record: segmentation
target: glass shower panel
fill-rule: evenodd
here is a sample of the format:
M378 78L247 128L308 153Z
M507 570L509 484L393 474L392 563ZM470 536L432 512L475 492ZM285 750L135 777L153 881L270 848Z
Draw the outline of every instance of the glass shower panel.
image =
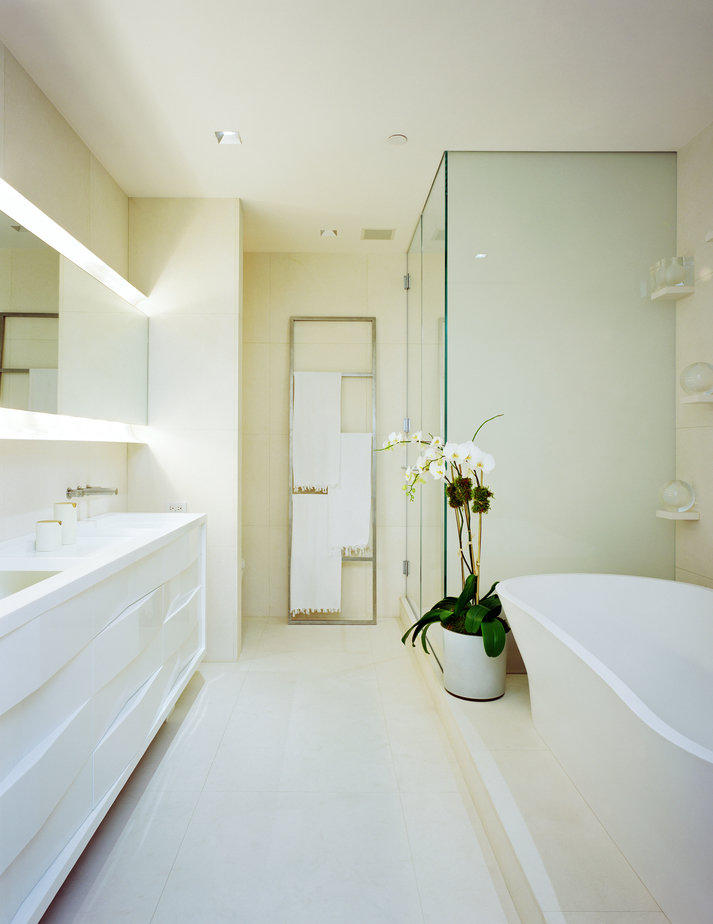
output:
M412 433L420 430L425 434L444 436L445 380L444 343L446 243L445 159L439 168L414 234L408 255L410 286L408 294L408 412ZM409 562L409 574L407 580L407 597L415 612L420 615L443 595L443 491L428 477L428 483L418 487L414 502L407 502L407 558ZM408 449L407 465L413 465L424 447L413 446Z
M441 163L422 214L421 343L421 414L418 426L424 433L445 437L445 378L444 345L446 299L446 158ZM443 554L444 498L442 485L429 479L420 492L421 502L421 612L425 611L443 596L444 585Z
M412 431L419 427L421 415L421 270L422 264L421 241L421 220L419 218L407 256L407 271L409 275L409 286L407 294L407 415L411 422ZM407 533L406 548L406 559L408 563L408 573L406 579L406 595L415 613L420 614L421 599L420 538L420 517L421 499L418 495L412 503L405 496ZM404 456L404 466L412 465L418 457L415 447L408 446Z

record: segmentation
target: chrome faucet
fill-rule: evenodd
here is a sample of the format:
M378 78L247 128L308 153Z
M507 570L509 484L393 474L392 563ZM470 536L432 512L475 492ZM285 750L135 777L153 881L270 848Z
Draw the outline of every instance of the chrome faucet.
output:
M66 497L68 500L72 498L93 495L118 495L118 488L111 489L113 488L96 487L88 485L84 487L79 486L75 489L67 488Z

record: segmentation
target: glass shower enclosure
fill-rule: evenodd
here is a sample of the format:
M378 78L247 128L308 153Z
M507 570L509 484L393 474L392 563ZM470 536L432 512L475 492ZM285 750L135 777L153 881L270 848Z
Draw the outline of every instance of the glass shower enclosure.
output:
M497 462L486 482L496 495L484 523L482 574L484 587L516 575L559 572L608 572L672 578L674 573L674 532L655 519L659 488L675 473L675 304L650 300L649 267L676 252L676 157L670 153L445 152L409 246L407 390L410 428L464 443L485 419L502 414L481 431L476 442ZM458 594L461 584L457 537L440 483L427 476L407 510L407 600L418 617L447 593ZM413 465L419 453L411 446L406 464ZM428 633L438 652L439 632Z

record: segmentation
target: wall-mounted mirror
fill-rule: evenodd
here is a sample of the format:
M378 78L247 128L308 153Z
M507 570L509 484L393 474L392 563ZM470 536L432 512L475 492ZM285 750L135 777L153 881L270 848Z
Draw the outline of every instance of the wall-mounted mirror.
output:
M21 226L14 220L0 211L0 407L38 411L140 424L146 424L148 317Z

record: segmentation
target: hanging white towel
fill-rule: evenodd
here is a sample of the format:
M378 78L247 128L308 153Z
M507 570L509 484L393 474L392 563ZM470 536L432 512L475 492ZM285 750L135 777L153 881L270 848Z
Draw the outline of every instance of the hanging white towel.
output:
M290 611L292 616L339 612L341 605L341 554L338 550L330 549L328 539L328 496L316 494L298 494L292 496L292 531L290 597Z
M339 465L341 414L341 373L332 373L294 372L293 423L293 480L295 488L308 488L322 490L337 484L339 479Z
M341 433L341 458L339 486L329 489L329 543L331 548L336 548L348 555L358 555L364 553L369 543L372 497L372 433Z
M28 410L38 412L57 413L58 378L58 370L54 368L35 368L29 370Z

